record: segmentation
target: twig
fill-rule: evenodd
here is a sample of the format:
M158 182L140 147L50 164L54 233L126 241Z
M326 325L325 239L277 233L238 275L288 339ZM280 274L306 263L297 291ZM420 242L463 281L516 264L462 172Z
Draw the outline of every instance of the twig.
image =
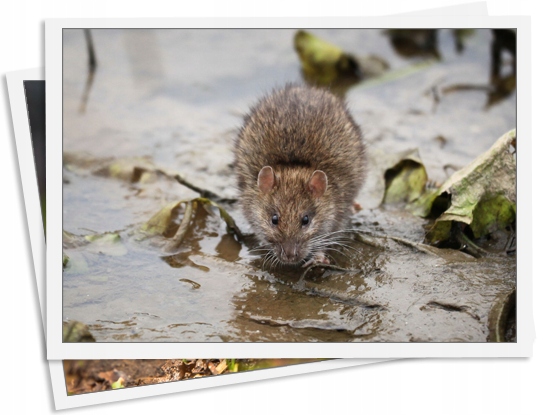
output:
M488 85L465 84L455 84L442 88L442 93L447 94L452 92L465 91L476 91L493 92L494 88L492 86Z
M312 269L318 267L340 272L353 273L363 272L359 269L348 269L329 264L314 264L306 269L297 283L292 286L295 291L306 292L309 294L330 299L330 300L354 306L372 309L385 309L384 306L377 304L370 304L362 302L355 298L344 293L331 293L321 288L316 284L304 280L307 273Z
M517 247L516 244L516 232L512 231L509 236L505 246L504 251L507 255L516 252Z
M299 289L300 291L304 290L305 278L308 272L313 269L319 267L335 271L342 272L353 273L362 271L358 269L349 269L330 264L316 263L309 266L303 273L297 283L293 285L293 288L298 291Z
M375 238L389 239L415 249L421 252L429 254L436 256L440 256L434 252L432 248L424 244L419 243L408 240L400 237L384 235L373 235L375 234L366 235L360 232L353 232L355 239L361 242L374 247L385 249L386 247L382 245L378 244L368 237Z
M376 248L384 249L387 247L383 244L380 244L373 240L373 238L377 238L378 237L383 239L387 237L382 236L370 235L366 235L360 232L355 232L355 231L351 234L353 234L356 241L361 242L365 244Z
M168 252L172 252L177 250L183 239L189 227L192 218L193 212L193 202L187 202L185 211L184 216L176 233L172 239L168 243L164 249Z
M476 258L487 257L485 256L490 256L490 253L483 249L478 246L469 239L459 228L460 227L455 225L452 233L456 241L461 244L461 245L466 252Z
M183 178L179 174L171 175L159 169L154 170L156 173L170 178L176 181L182 185L198 193L201 197L206 198L213 201L217 203L230 204L235 203L238 199L224 198L208 190L199 187L194 185Z
M88 60L89 70L90 72L94 72L97 66L97 61L95 52L94 47L94 45L91 34L90 29L84 29L84 32L87 46L88 54Z

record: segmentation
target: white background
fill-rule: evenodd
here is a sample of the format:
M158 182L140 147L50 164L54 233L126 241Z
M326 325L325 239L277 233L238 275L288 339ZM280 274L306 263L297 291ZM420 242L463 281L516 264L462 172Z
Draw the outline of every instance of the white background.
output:
M384 363L370 366L294 377L79 409L75 413L93 413L98 410L103 414L169 412L202 414L223 412L243 414L294 413L339 413L351 411L379 414L542 414L542 340L537 339L543 328L542 303L539 299L543 286L539 250L541 246L539 231L543 229L540 216L539 155L544 158L543 145L544 135L538 114L542 111L542 62L543 16L537 13L538 2L527 0L488 0L489 15L532 15L533 111L533 196L534 249L533 260L534 314L537 338L533 358L502 360L416 360ZM0 368L1 393L0 413L50 413L54 410L40 318L21 187L6 86L4 77L2 81L0 144L0 212L1 306L3 359ZM0 16L0 73L44 66L43 19L53 17L131 17L248 16L318 16L383 15L457 4L463 1L427 0L368 2L362 0L306 1L200 1L190 5L170 0L141 1L87 0L73 1L3 0Z

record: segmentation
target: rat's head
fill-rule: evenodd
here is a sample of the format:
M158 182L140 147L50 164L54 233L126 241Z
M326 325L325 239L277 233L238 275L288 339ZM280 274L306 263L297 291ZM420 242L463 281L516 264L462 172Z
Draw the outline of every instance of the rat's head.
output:
M254 219L253 225L259 229L259 236L263 243L280 263L296 265L300 263L305 259L315 253L317 246L321 245L317 238L329 231L330 223L327 205L328 194L327 190L328 186L327 176L325 172L304 167L274 168L265 165L259 172L257 182L258 201L256 209L251 215Z

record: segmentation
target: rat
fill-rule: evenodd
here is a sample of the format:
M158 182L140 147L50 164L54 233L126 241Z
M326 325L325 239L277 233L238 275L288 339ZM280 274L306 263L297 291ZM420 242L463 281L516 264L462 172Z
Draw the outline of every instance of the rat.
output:
M363 184L365 176L365 149L361 129L355 122L344 101L326 89L292 84L288 84L262 97L253 107L245 117L235 142L234 165L238 183L240 204L244 215L254 230L263 250L267 252L266 257L274 264L303 265L330 263L324 252L340 245L338 241L345 231L355 203L355 198Z

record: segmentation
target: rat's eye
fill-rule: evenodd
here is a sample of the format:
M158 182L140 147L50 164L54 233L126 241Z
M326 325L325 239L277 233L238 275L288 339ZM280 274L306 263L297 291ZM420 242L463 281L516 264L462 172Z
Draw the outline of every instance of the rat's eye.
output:
M279 216L276 214L274 214L271 219L273 225L278 225L279 220Z
M301 222L303 226L305 226L309 224L310 220L308 215L306 215L302 218L302 222Z

